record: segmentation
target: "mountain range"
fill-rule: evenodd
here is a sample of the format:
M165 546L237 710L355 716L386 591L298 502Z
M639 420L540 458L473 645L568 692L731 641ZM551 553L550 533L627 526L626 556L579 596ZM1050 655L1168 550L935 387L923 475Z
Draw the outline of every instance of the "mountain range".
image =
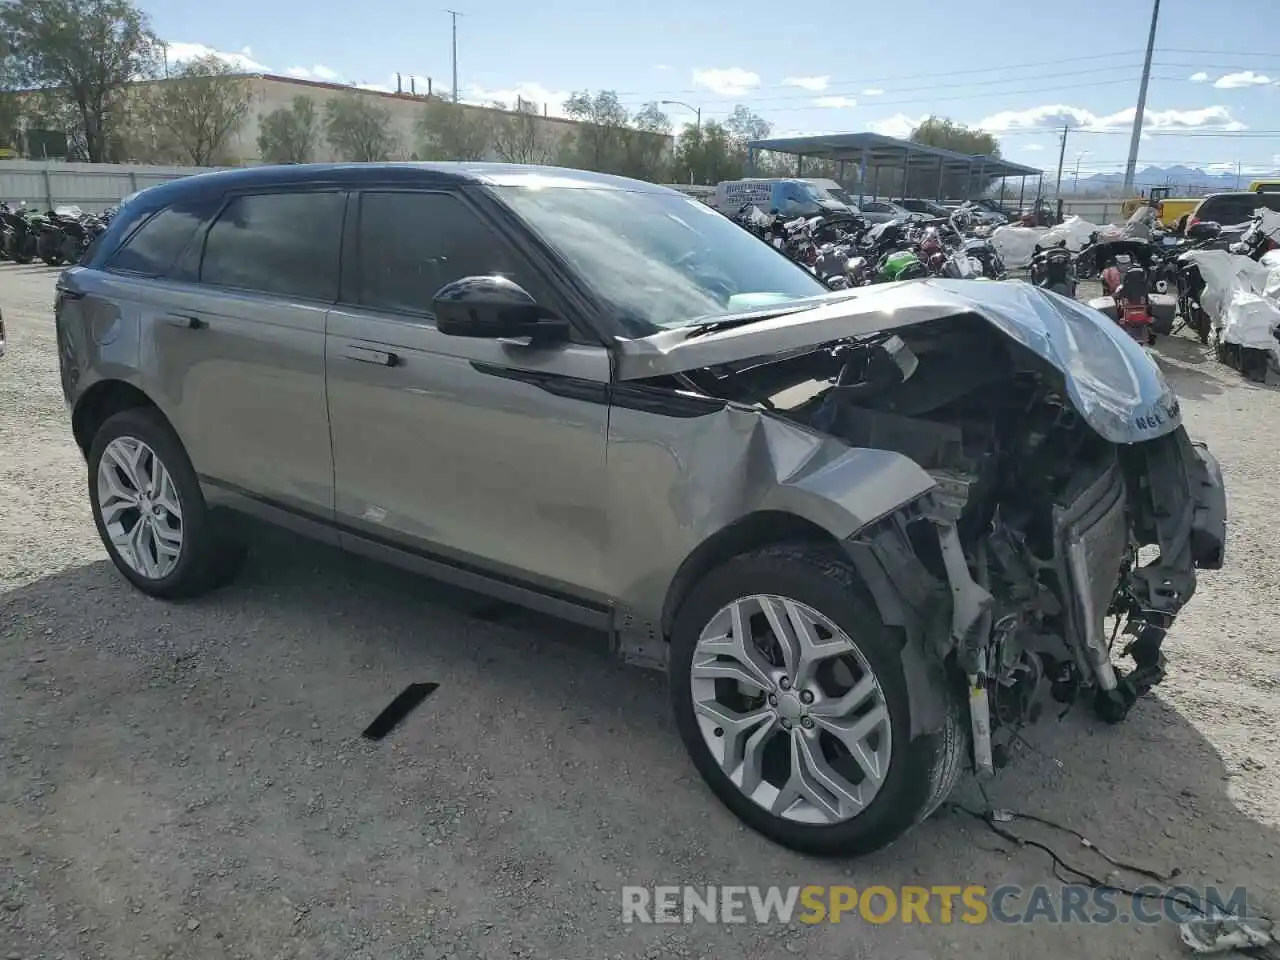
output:
M1264 174L1254 171L1230 172L1209 172L1202 169L1180 165L1167 167L1149 166L1137 169L1134 183L1143 191L1155 186L1169 185L1177 191L1191 192L1195 194L1247 189L1250 182L1257 179L1280 178L1279 174ZM1123 172L1095 173L1087 176L1081 175L1077 181L1070 169L1063 171L1062 193L1103 192L1121 191L1124 179Z

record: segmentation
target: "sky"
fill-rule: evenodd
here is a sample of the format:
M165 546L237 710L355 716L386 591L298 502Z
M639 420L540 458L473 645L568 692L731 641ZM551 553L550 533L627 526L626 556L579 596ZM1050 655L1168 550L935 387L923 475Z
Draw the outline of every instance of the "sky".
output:
M906 7L899 3L815 4L816 15L766 0L651 0L646 4L588 4L580 0L455 0L461 99L478 102L532 100L555 114L570 91L611 89L633 113L649 101L683 100L663 107L678 127L700 109L703 120L724 119L739 102L772 122L775 135L871 131L902 137L930 113L991 131L1008 159L1055 171L1063 126L1068 126L1064 178L1124 169L1151 13L1151 0L1074 0L1067 4L1014 0L929 1ZM1138 167L1183 165L1219 172L1280 172L1280 25L1270 3L1252 0L1162 0ZM447 89L451 82L451 17L445 9L424 4L356 5L347 0L226 0L196 5L186 0L139 0L174 61L212 51L247 69L394 90L396 72Z

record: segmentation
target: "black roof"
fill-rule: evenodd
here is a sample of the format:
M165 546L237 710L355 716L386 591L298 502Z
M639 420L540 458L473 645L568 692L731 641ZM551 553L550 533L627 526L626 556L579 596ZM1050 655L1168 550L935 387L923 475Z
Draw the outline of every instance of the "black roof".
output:
M638 192L676 194L673 190L655 184L623 177L560 167L483 162L389 162L385 163L357 163L266 165L201 173L172 180L143 190L148 206L161 205L208 195L298 184L328 184L346 186L383 185L455 186L462 185L509 186L546 186L624 190Z

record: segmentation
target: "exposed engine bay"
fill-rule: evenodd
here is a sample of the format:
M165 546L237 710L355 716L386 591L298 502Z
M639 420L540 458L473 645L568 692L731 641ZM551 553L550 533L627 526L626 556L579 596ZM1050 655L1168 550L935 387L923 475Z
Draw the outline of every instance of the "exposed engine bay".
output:
M979 316L962 315L897 328L893 331L680 374L684 387L734 402L750 403L856 447L895 451L914 460L935 479L937 487L907 510L882 520L860 536L861 545L910 603L929 654L967 685L976 771L987 776L1003 761L1009 740L1043 711L1045 690L1062 704L1089 695L1099 716L1111 723L1123 719L1137 698L1164 678L1163 636L1196 589L1196 568L1218 569L1224 559L1225 501L1216 461L1189 439L1183 427L1142 442L1121 445L1105 439L1082 418L1067 397L1061 373ZM1112 663L1119 634L1134 667L1126 672Z

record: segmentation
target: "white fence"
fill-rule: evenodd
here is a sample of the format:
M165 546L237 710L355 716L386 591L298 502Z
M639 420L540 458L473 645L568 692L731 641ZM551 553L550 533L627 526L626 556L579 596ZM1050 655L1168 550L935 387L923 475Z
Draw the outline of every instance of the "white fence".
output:
M1101 225L1111 223L1123 223L1126 219L1122 211L1123 199L1086 199L1077 200L1063 197L1063 216L1076 215L1087 221Z
M65 206L77 206L86 212L99 212L118 203L124 197L138 190L177 178L208 171L215 168L121 164L97 164L44 161L0 160L0 199L13 205L23 201L42 210Z

